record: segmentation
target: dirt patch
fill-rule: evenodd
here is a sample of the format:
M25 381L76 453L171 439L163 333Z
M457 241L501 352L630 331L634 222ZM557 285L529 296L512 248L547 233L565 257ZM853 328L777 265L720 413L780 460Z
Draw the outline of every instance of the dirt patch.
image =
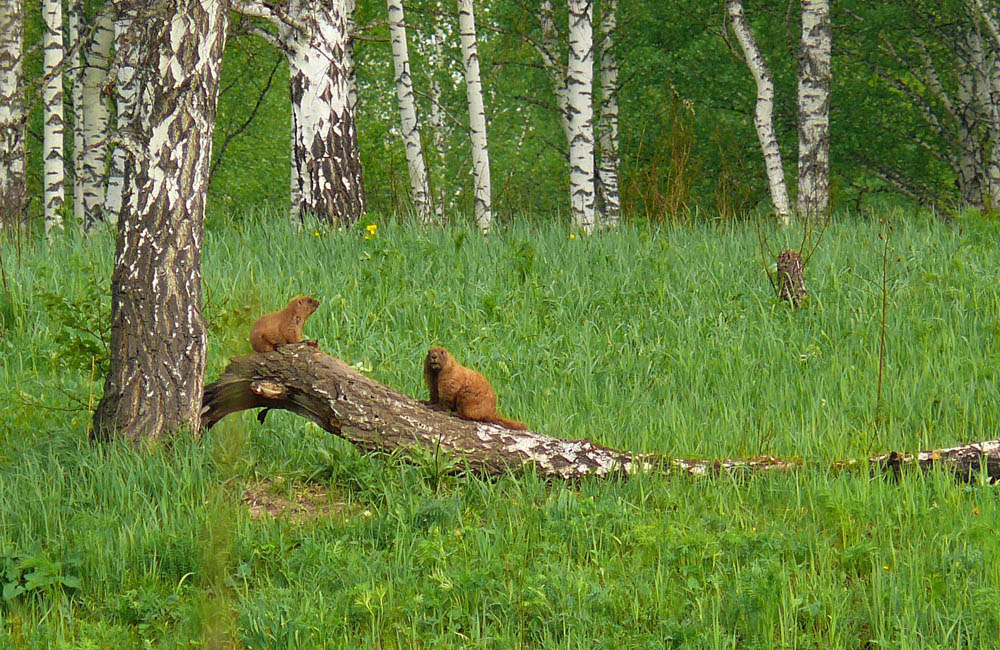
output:
M247 505L252 519L259 520L265 517L276 518L283 518L292 523L305 523L319 518L341 515L348 508L348 504L335 498L328 487L313 483L295 483L279 477L272 479L267 479L248 486L241 500Z

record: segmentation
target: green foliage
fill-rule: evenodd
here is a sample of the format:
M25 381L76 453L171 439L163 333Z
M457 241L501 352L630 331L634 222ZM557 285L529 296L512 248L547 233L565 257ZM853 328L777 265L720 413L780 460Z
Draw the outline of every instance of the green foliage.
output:
M110 298L106 289L106 279L97 276L98 269L93 266L84 270L85 294L76 300L54 292L43 291L38 294L38 299L45 310L54 328L52 339L56 352L54 361L72 371L90 373L96 376L106 375L109 361L110 321Z
M38 552L27 556L11 555L0 555L0 566L2 566L0 602L5 602L27 594L47 595L54 590L75 590L81 588L81 581L74 573L79 564L79 560L53 561L44 553Z

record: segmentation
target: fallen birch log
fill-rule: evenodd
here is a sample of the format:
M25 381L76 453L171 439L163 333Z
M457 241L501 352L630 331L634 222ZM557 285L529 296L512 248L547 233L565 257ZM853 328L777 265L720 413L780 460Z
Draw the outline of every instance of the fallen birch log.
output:
M253 408L285 409L298 414L367 452L400 452L414 457L439 452L473 472L493 476L514 470L534 468L540 475L569 479L622 476L643 472L682 472L694 475L792 470L804 466L803 462L767 456L725 460L690 460L618 450L584 440L565 440L530 431L515 431L496 425L466 420L439 410L365 376L349 365L305 344L285 345L272 352L234 357L218 380L206 386L203 397L202 428L206 430L230 413ZM941 465L967 480L983 468L993 482L1000 478L1000 439L943 449L909 454L892 452L861 460L836 462L834 469L849 470L867 466L873 472L897 471L910 465L924 470Z

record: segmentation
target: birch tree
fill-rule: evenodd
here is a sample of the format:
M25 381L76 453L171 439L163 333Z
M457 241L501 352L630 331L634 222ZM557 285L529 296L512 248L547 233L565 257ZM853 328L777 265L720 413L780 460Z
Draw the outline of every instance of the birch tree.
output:
M358 87L354 53L354 38L356 31L355 11L356 7L356 0L344 0L345 4L344 10L346 15L347 33L347 41L344 52L345 59L344 63L347 70L348 78L348 107L352 115L356 115L356 111L358 95Z
M83 0L73 0L70 4L67 18L68 36L68 46L72 62L68 67L69 71L68 76L72 79L71 94L73 146L72 171L73 189L73 214L75 222L79 224L83 222L83 201L80 183L82 179L83 125L83 95L82 91L83 51L80 45L80 34L83 10Z
M566 79L567 107L571 137L569 150L571 215L574 226L586 233L593 232L595 222L593 103L592 99L593 67L592 0L569 0L569 54Z
M0 230L20 227L25 224L24 211L27 200L25 169L25 126L24 94L21 78L24 22L21 2L3 2L0 6Z
M985 49L989 53L984 62L984 87L991 145L987 165L988 195L990 206L994 208L1000 205L1000 10L995 6L988 10L982 0L975 0L975 10L985 26L990 45Z
M286 54L290 67L290 92L292 108L292 171L294 190L291 211L294 221L307 213L332 223L352 225L365 213L365 202L361 160L350 90L348 15L349 0L291 0L286 4L236 0L232 6L241 13L266 19L276 27L277 35L259 28L256 33L278 47Z
M618 67L613 51L616 20L617 0L604 0L602 4L601 35L601 95L600 114L598 119L599 167L598 171L600 204L600 221L602 226L617 226L620 222L619 170L618 107L617 97Z
M541 30L541 43L534 43L542 61L542 65L552 85L562 129L568 145L572 139L572 133L570 123L570 115L567 102L567 67L561 63L558 55L559 51L559 33L556 27L555 15L551 0L541 0L538 13Z
M965 48L968 55L964 65L958 70L958 109L957 114L958 144L958 182L961 202L966 205L983 206L983 171L981 163L983 159L982 144L980 140L980 120L981 110L977 85L976 65L983 60L982 43L974 26L968 25L964 34Z
M412 78L410 74L409 57L406 38L402 0L387 0L393 62L394 66L396 91L413 204L420 222L425 224L432 221L429 186L422 148L414 98Z
M132 15L129 9L123 7L113 18L114 39L116 50L115 62L109 74L114 81L116 101L115 119L116 129L120 135L123 128L130 122L136 105L137 93L137 77L133 62L125 58L132 50L125 46L126 36L129 32L132 21ZM125 149L117 142L112 153L105 198L105 215L109 222L116 223L121 209L125 178Z
M441 170L445 167L446 159L446 145L447 129L443 104L443 96L441 84L435 71L445 69L445 60L443 50L446 39L443 26L443 21L439 18L444 9L440 5L440 0L435 0L435 7L434 26L430 39L430 51L428 55L429 67L431 71L429 78L430 107L429 112L429 125L431 129L431 137L436 155L436 169ZM445 203L444 183L440 181L442 174L438 173L436 177L439 181L435 185L433 205L437 219L442 220Z
M53 230L63 228L62 210L65 203L64 184L65 178L63 140L64 127L62 66L63 62L63 28L61 0L43 0L42 8L45 26L43 38L44 55L43 60L45 79L42 98L43 104L43 149L42 154L44 162L44 215L45 231L48 236Z
M799 144L797 205L799 215L804 218L825 217L829 210L829 126L831 42L832 41L829 0L802 0L802 30L798 88L799 113L798 118Z
M845 52L845 63L861 63L864 67L850 70L866 93L881 86L886 107L872 106L862 114L847 117L875 122L870 130L872 142L850 154L858 163L896 190L923 204L939 206L949 198L953 184L939 180L945 175L954 178L957 204L984 208L987 197L992 198L991 180L996 139L991 134L999 92L992 93L990 77L994 77L996 52L986 16L996 12L996 3L982 2L983 12L976 0L957 0L945 4L916 2L885 5L859 5L843 15L844 37L837 47ZM842 109L849 114L858 103L841 102ZM900 27L889 31L880 27L890 23ZM946 11L950 20L941 21L942 11ZM1000 175L1000 156L996 161Z
M489 231L492 218L491 207L491 191L490 172L485 115L477 50L475 21L473 10L473 0L458 0L459 24L470 124L469 129L472 152L473 172L475 188L475 219L478 227L486 235Z
M731 25L743 52L745 61L755 80L757 92L757 97L754 115L754 122L759 142L762 149L772 202L779 223L787 226L790 222L790 208L781 155L773 123L774 95L774 85L765 61L757 45L745 16L741 0L727 0L726 5Z
M111 50L114 34L113 24L107 6L95 16L93 26L86 30L87 39L81 46L82 69L80 76L80 110L75 118L80 122L81 148L74 153L79 160L78 177L75 182L81 197L81 218L85 230L89 230L104 218L103 210L105 201L106 155L109 121L109 112L106 94L103 92L109 68Z
M183 429L196 432L199 426L206 351L206 329L202 314L201 255L204 214L220 73L229 6L225 0L172 0L167 7L153 0L140 5L125 48L138 48L123 57L137 63L138 105L129 126L126 147L126 180L111 287L112 292L110 366L102 396L94 415L94 435L104 439L118 434L135 444L163 440Z

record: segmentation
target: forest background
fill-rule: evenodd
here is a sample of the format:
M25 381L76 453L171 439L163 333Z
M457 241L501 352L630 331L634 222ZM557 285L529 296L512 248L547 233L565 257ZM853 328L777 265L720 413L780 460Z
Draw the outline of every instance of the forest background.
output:
M929 206L946 211L960 205L990 205L983 183L968 189L959 186L962 152L971 151L984 175L997 136L990 128L991 107L979 99L996 95L987 79L979 80L974 52L966 47L971 29L990 52L990 37L970 2L839 3L834 12L830 118L831 210L860 212L873 205ZM666 2L625 2L619 8L613 49L619 65L621 209L626 218L675 221L732 219L768 205L767 184L753 119L756 90L720 3ZM569 213L567 151L550 79L535 47L542 40L537 7L512 0L478 5L477 28L493 181L493 201L497 214L543 217ZM281 52L248 31L252 20L234 15L225 55L209 194L209 216L235 209L288 208L289 120L288 65ZM472 214L473 192L465 91L455 9L436 0L418 0L405 4L410 64L433 200L451 214ZM358 86L357 124L369 210L386 216L412 210L397 108L385 4L365 1L357 5L355 52ZM797 3L749 2L745 12L775 81L775 127L793 197L797 124L796 83L800 29ZM30 122L28 180L34 216L41 213L41 102L35 100ZM27 2L25 44L30 48L40 42L42 27L38 3ZM566 7L556 3L557 60L566 61ZM29 48L24 68L27 79L42 78L42 51ZM432 85L444 117L433 121ZM67 162L72 152L72 128L65 129ZM66 88L67 122L72 123L70 89ZM596 44L601 13L597 4L594 17ZM595 75L600 67L599 48L595 48ZM602 98L595 78L595 106Z

